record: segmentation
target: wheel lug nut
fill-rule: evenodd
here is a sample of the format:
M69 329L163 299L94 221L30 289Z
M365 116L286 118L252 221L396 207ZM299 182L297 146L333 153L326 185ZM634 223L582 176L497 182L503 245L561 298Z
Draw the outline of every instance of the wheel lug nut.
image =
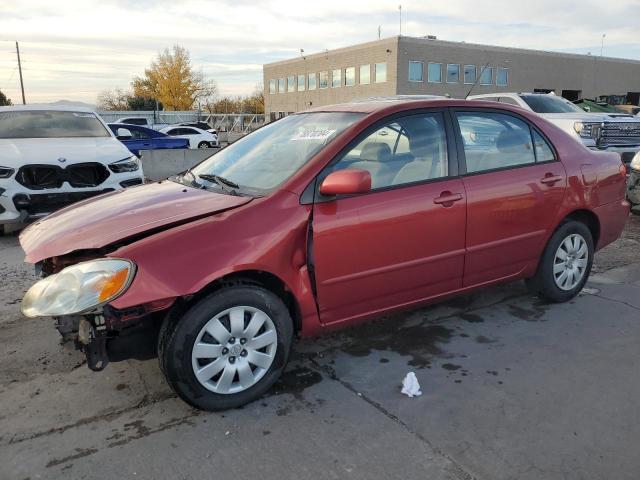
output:
M234 344L236 340L235 337L230 337L229 339L229 343L233 344L233 342Z
M241 338L240 340L240 344L243 345L246 343L246 339L245 338Z
M225 348L222 349L222 354L225 355L229 352L229 349L225 347Z
M229 358L229 363L233 364L235 362L235 358L236 357L232 356L230 357Z
M245 350L243 350L240 355L243 357L246 357L247 355L247 351Z

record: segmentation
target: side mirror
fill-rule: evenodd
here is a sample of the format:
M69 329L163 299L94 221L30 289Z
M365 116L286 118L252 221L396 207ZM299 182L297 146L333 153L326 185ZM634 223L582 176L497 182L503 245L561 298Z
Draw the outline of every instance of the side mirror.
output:
M369 192L371 189L371 176L368 171L359 169L347 169L334 172L330 174L325 178L320 187L320 193L327 196L357 194Z

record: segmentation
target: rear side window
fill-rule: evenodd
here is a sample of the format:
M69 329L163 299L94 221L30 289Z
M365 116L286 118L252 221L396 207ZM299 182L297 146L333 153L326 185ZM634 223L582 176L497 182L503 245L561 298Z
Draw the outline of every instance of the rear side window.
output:
M535 164L536 159L530 129L528 124L510 115L488 112L457 112L456 115L464 146L467 172L471 173L504 168L521 165Z
M553 161L555 158L553 151L545 139L537 132L533 130L533 136L535 148L536 158L537 162Z
M373 189L377 189L446 177L448 175L447 144L445 130L442 115L438 113L405 116L387 123L368 135L346 153L333 168L334 171L351 168L365 170L371 174Z

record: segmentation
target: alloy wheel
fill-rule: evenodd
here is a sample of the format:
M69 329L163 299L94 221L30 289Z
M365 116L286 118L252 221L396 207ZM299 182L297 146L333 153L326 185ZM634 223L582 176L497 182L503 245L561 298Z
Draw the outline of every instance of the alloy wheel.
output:
M232 394L244 391L256 384L267 373L276 355L277 343L277 333L274 323L266 313L256 308L247 306L236 306L219 313L205 324L197 336L192 349L192 367L196 378L201 385L216 394Z

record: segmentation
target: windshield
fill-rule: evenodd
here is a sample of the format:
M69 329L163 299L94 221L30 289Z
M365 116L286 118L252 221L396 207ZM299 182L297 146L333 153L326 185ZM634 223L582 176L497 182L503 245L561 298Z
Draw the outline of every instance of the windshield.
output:
M536 95L521 95L521 97L535 113L570 113L579 112L584 113L584 111L566 99L551 95L540 94Z
M364 114L347 112L318 112L291 115L263 127L237 141L193 168L188 175L177 177L173 180L192 185L194 181L207 187L218 187L219 183L205 177L217 176L237 186L242 191L255 191L259 194L268 192L285 181L301 168L323 147L356 121Z
M56 111L11 111L7 112L0 112L0 138L5 139L40 138L100 137L109 137L110 133L98 119L95 114L88 112Z

